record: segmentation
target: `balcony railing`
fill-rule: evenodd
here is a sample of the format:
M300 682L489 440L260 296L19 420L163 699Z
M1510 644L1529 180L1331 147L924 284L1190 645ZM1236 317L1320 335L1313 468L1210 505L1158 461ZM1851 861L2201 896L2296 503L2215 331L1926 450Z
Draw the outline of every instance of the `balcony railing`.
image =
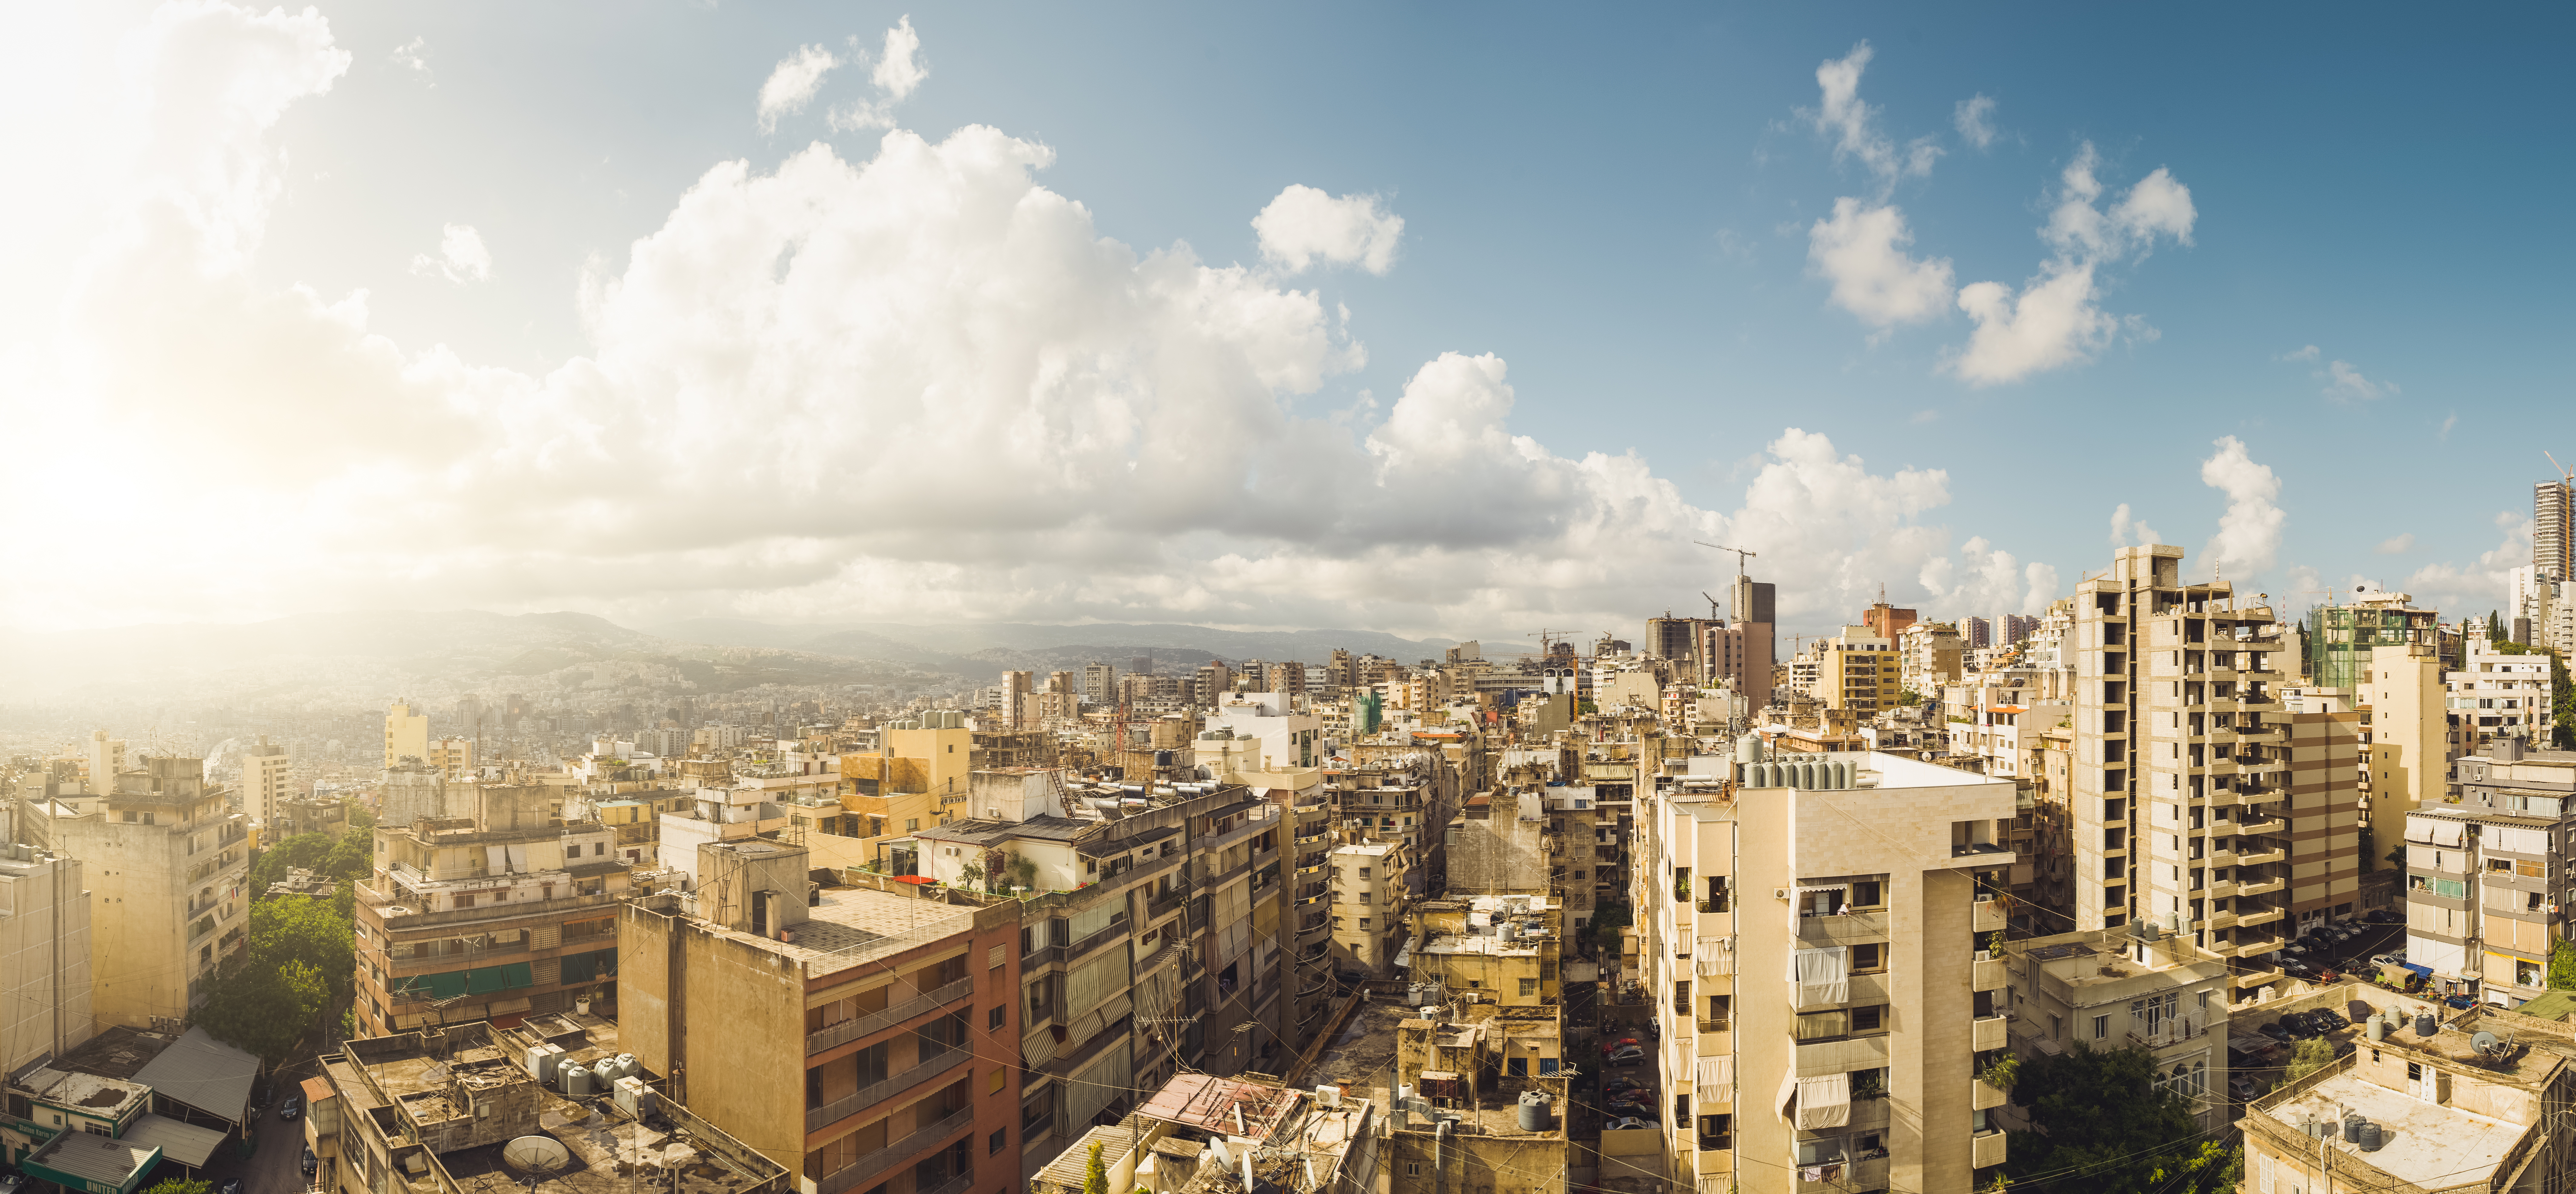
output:
M867 1036L970 996L975 981L970 977L951 983L888 1008L851 1020L828 1026L807 1034L806 1054L810 1056L847 1042Z
M971 1126L975 1117L972 1105L946 1117L929 1127L919 1129L903 1138L864 1156L854 1163L815 1181L815 1194L839 1194L901 1162L948 1143L956 1133Z
M805 1131L813 1132L865 1109L893 1095L956 1069L967 1061L971 1055L964 1047L949 1049L930 1061L889 1078L862 1088L852 1094L808 1110L805 1117Z
M916 1194L961 1194L973 1185L974 1177L971 1171L952 1178L928 1191L920 1191Z

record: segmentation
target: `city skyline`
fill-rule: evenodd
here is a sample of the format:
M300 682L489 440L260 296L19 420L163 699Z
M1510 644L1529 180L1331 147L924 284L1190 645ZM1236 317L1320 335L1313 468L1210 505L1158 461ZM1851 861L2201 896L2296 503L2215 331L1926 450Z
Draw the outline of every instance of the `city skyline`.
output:
M1326 93L1233 78L1250 19L1142 12L1087 26L1035 9L968 17L900 9L560 11L517 22L492 9L251 11L210 4L55 13L13 87L71 118L11 135L67 185L12 199L8 415L35 442L94 446L39 454L8 474L9 533L37 553L107 545L193 576L165 587L85 569L0 602L0 624L30 632L392 608L581 609L632 626L710 615L778 622L1170 622L1241 628L1352 626L1458 640L1563 624L1624 627L1724 584L1737 563L1693 540L1752 548L1791 625L1827 630L1878 593L1937 618L2037 613L2121 543L2185 546L2185 572L2276 594L2395 587L2454 617L2506 606L2505 572L2526 563L2553 385L2524 330L2565 307L2516 265L2559 255L2528 157L2478 150L2545 139L2556 118L2510 46L2310 28L2283 14L2245 40L2303 47L2270 63L2161 30L2086 70L2026 53L2088 29L2019 30L1990 15L1936 29L1894 8L1817 17L1655 14L1572 30L1511 10L1480 31L1482 55L1442 54L1455 30L1403 15L1276 30L1257 60L1275 74L1305 53ZM2435 183L2358 174L2365 148L2410 151L2481 188L2482 217ZM2340 246L2410 212L2432 215L2374 246L2387 277L2358 276ZM2420 67L2389 96L2333 58ZM2432 466L2469 484L2384 486Z

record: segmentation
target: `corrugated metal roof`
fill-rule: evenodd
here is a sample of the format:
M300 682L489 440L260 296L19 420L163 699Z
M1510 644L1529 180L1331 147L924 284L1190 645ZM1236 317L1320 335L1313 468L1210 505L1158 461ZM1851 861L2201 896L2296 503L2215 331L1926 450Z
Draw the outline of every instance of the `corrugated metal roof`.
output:
M127 1129L122 1139L136 1145L160 1148L165 1158L195 1168L201 1168L226 1137L226 1133L153 1114L137 1117Z
M93 1182L116 1190L129 1190L141 1179L144 1170L157 1163L160 1154L158 1148L86 1132L66 1131L19 1163L20 1168L42 1176L71 1179L85 1189L96 1189Z
M260 1065L256 1056L213 1039L203 1027L194 1027L136 1074L135 1080L151 1087L158 1094L237 1124L245 1122L252 1086Z

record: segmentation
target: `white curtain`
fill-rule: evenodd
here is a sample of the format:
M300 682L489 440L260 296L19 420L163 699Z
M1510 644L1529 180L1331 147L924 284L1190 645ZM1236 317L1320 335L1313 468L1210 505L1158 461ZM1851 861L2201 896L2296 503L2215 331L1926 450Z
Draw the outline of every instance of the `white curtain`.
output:
M1795 994L1794 1005L1801 1009L1844 1003L1849 1000L1848 953L1846 946L1795 950L1791 962Z
M1071 942L1079 942L1112 924L1125 911L1123 898L1104 899L1093 906L1078 912L1069 919L1068 932Z
M1718 1056L1700 1059L1696 1064L1694 1085L1698 1092L1697 1097L1707 1101L1715 1101L1709 1096L1731 1088L1733 1081L1732 1056Z
M1731 937L1698 937L1694 952L1694 970L1698 975L1713 976L1732 974L1734 970L1733 942Z
M1798 1108L1796 1126L1802 1130L1842 1126L1850 1120L1850 1091L1848 1074L1833 1074L1825 1076L1798 1080Z
M521 844L506 847L510 870L514 873L524 873L529 871L528 846ZM578 845L570 848L578 850Z
M1781 1115L1785 1118L1791 1116L1799 1090L1799 1081L1793 1069L1783 1074L1781 1089L1777 1101Z
M2445 818L2427 818L2432 827L2432 844L2449 847L2456 847L2461 844L2464 834L2464 827L2462 822Z
M487 871L494 874L506 873L508 869L508 859L507 846L485 846Z
M2404 835L2407 840L2413 842L2430 843L2432 839L2432 819L2411 817L2406 820Z

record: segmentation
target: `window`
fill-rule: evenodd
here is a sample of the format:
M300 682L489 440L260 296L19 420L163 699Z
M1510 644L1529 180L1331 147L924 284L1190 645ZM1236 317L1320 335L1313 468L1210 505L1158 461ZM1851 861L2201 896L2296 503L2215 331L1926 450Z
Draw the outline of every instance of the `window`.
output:
M1008 1136L1007 1128L993 1130L988 1139L988 1155L999 1154L1006 1147Z
M1865 909L1882 907L1884 903L1883 884L1875 881L1856 882L1852 888L1852 906L1856 909Z
M988 1083L988 1093L998 1094L1004 1091L1008 1071L1007 1067L996 1067L992 1070Z
M2109 1038L2110 1016L2105 1014L2094 1016L2092 1027L2092 1039L2099 1040L2105 1040Z
M1007 1017L1006 1008L1002 1006L996 1006L988 1010L988 1031L1000 1031L1004 1029Z
M1518 982L1519 989L1518 993L1522 996L1533 996L1537 994L1538 979L1533 978L1520 978Z
M1877 971L1884 968L1885 945L1881 943L1858 944L1852 947L1851 968L1852 972L1864 972Z
M1406 1162L1405 1167L1406 1177L1417 1177L1420 1173L1420 1164L1417 1162Z
M1886 1005L1865 1006L1851 1010L1851 1032L1855 1034L1884 1031Z
M1527 1058L1515 1056L1506 1059L1506 1076L1513 1077L1527 1077Z
M917 832L919 827L919 821L916 817L915 819L907 819L905 823L905 831L908 833Z

